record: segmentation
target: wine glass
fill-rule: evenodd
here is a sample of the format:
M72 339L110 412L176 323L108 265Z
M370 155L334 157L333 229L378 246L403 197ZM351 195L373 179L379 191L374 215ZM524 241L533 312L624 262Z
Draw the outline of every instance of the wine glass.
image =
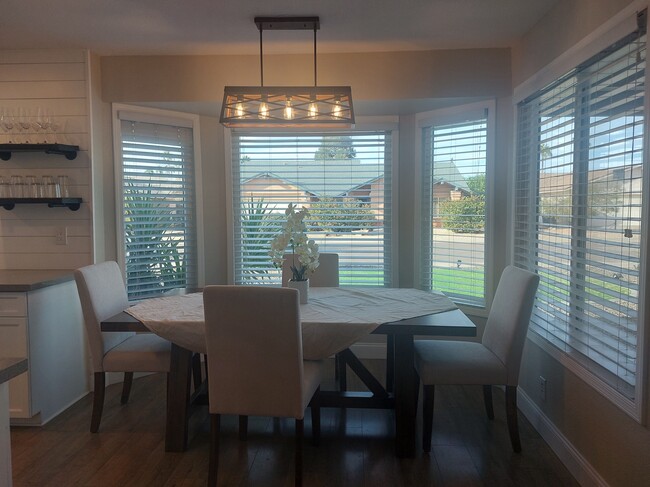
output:
M47 132L50 126L49 117L46 110L38 106L36 120L33 125L37 132L40 131L44 133L42 139L43 143L47 143Z
M49 126L53 134L53 142L54 144L58 143L57 137L57 133L61 128L61 123L58 119L54 118L53 117L50 121Z

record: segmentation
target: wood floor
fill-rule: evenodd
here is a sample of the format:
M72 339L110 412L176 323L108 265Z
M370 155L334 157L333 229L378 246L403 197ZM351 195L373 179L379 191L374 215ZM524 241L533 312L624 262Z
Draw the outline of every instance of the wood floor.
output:
M499 388L494 390L495 421L489 421L484 412L481 387L438 386L436 392L432 454L423 454L419 444L417 458L398 460L393 453L393 412L377 410L322 410L322 439L319 447L311 446L309 412L305 422L304 482L306 486L572 486L579 485L523 416L519 416L523 452L514 454L510 447L505 417L504 394ZM184 453L164 453L165 381L161 374L134 380L129 405L120 406L120 385L108 386L102 422L98 435L89 432L93 396L88 395L42 428L11 428L14 486L63 487L80 486L203 486L207 483L209 426L206 406L193 415L189 450ZM258 418L250 418L248 442L240 442L237 437L237 418L223 417L219 486L293 486L293 421Z

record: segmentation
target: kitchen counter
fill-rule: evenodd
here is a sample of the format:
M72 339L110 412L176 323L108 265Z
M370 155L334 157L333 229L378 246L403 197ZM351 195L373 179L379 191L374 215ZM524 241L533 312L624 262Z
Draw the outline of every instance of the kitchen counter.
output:
M4 383L16 376L26 371L27 371L27 358L0 358L0 384Z
M74 278L72 270L30 270L17 269L13 270L0 270L0 292L27 292L73 280Z

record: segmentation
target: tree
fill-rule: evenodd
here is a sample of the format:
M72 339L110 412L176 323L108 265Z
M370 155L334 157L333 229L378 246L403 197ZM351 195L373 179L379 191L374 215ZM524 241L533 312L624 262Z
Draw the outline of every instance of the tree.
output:
M486 178L485 174L480 174L466 178L467 185L473 196L485 198L486 188Z
M361 201L355 198L341 198L323 197L317 202L312 203L310 210L311 219L315 227L326 232L334 233L349 232L363 228L372 226L375 216L368 204Z
M440 202L440 213L442 217L443 227L456 233L480 233L484 231L485 219L485 198L477 196L471 196L456 200L451 200Z
M324 136L320 145L315 154L315 160L339 160L354 159L356 156L356 151L354 147L353 142L350 136Z
M442 219L443 228L450 230L456 233L479 233L484 231L485 219L486 176L482 174L477 175L466 178L466 182L471 194L458 200L450 200L441 202L440 207L440 212Z

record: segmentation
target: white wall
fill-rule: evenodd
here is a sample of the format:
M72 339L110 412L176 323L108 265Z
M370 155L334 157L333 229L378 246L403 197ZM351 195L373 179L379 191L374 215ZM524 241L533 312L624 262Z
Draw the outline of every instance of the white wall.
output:
M0 112L19 114L21 109L35 120L38 108L56 118L63 125L56 137L58 142L79 145L81 150L75 160L69 161L64 156L39 153L16 153L7 161L0 161L0 177L15 175L54 176L67 175L70 182L70 195L83 197L82 208L74 212L66 208L49 208L45 205L18 205L11 211L0 208L0 269L71 269L88 264L92 261L91 227L90 157L89 152L86 52L79 50L40 50L0 51ZM67 229L68 245L55 245L55 230L62 227ZM42 142L43 133L29 133L21 137L30 142ZM8 135L0 127L0 141L8 142Z

